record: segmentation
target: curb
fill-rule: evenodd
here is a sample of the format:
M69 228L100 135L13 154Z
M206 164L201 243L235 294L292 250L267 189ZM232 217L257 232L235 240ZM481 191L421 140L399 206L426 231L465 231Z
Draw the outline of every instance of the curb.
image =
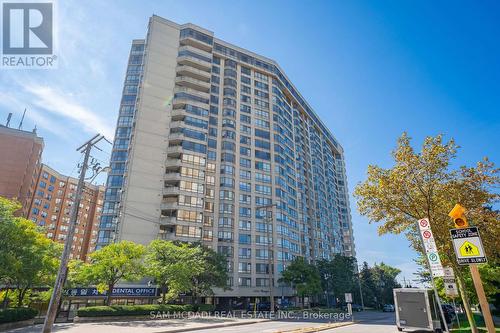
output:
M253 324L272 321L273 320L267 319L263 320L258 320L243 322L229 323L210 325L194 327L195 328L183 328L171 330L159 331L154 332L156 333L175 333L193 331L209 329L221 328L235 326L239 326Z
M323 331L351 325L356 324L355 322L342 322L344 323L326 324L320 326L312 327L305 327L292 330L282 331L275 331L275 333L310 333Z

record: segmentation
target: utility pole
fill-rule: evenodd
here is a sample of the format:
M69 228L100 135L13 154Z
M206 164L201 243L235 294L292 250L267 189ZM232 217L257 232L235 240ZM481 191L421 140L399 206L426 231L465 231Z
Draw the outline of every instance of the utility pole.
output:
M257 206L256 210L264 210L266 214L265 217L268 239L267 238L268 244L268 259L269 281L269 286L270 308L270 312L274 312L274 295L273 291L274 287L274 256L275 254L273 250L273 238L272 236L274 228L273 223L274 215L273 208L277 204L271 204L269 205L265 205ZM269 218L269 211L271 216Z
M80 203L85 183L85 178L91 151L93 146L97 144L100 140L104 139L104 136L98 134L77 149L80 152L84 154L84 157L80 172L75 198L75 202L72 208L68 231L55 284L45 319L42 333L50 333L56 318L62 294L63 289L67 276L68 269L67 268L72 248L74 234L77 222Z

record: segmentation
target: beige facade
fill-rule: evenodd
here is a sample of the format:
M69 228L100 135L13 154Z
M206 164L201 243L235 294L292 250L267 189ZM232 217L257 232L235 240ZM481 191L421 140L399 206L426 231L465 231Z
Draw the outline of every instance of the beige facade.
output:
M335 254L355 256L343 150L337 141L274 61L215 38L212 32L191 24L180 25L154 15L150 20L143 55L131 55L123 95L136 90L134 116L129 147L120 154L120 148L115 145L111 163L125 159L126 166L110 172L107 190L119 189L120 196L110 192L110 205L105 202L106 226L102 239L103 244L110 240L129 240L145 244L156 238L194 242L199 241L226 256L230 291L217 290L218 297L265 297L269 295L269 272L274 282L273 295L292 296L292 291L278 284L280 273L289 262L299 255L311 261L331 257ZM137 90L128 84L132 66L135 71L141 70L142 78ZM266 213L260 206L276 205ZM126 170L123 179L118 176L121 170Z

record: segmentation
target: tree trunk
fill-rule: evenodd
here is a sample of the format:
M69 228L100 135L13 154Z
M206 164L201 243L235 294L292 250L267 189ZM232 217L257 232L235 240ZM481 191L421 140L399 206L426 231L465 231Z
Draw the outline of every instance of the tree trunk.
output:
M8 304L8 295L10 290L10 286L8 285L7 284L6 289L3 301L2 302L2 309L6 309Z
M466 293L465 286L460 272L459 269L455 269L458 284L460 293L465 310L466 314L471 330L472 333L478 333L477 327L471 310L468 297Z
M164 284L162 284L161 288L162 300L162 304L165 304L166 302L166 298L167 286Z
M22 307L22 303L24 299L25 294L27 290L27 288L22 288L18 289L19 291L18 296L18 300L17 305L18 307Z
M108 287L106 298L106 304L108 307L111 303L112 291L114 287L114 284L109 284Z

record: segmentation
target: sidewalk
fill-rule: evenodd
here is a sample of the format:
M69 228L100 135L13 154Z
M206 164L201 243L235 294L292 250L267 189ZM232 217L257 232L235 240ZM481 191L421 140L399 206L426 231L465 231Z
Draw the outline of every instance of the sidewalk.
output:
M230 318L192 318L190 319L142 320L126 321L97 322L89 323L65 323L55 324L52 332L77 333L100 332L107 333L174 333L194 330L232 326L252 324L267 321L267 319L252 319ZM7 332L24 333L40 332L42 328L42 324L29 327L15 329Z

